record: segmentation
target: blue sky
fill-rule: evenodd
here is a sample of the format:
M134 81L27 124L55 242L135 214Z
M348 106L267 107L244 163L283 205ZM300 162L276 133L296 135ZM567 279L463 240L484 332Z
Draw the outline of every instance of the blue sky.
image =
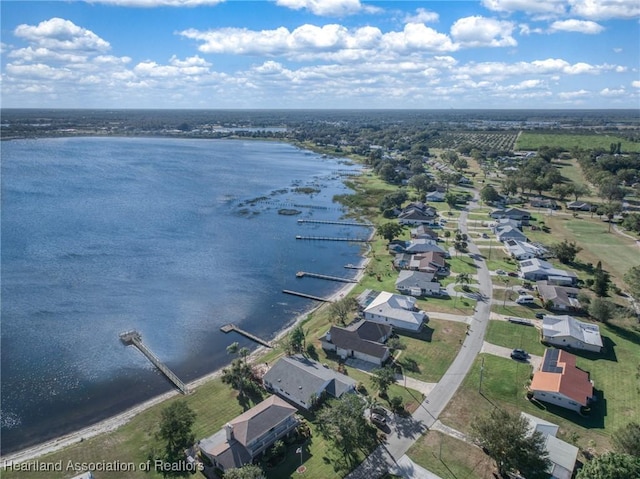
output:
M640 108L640 3L636 0L564 0L398 1L369 2L362 0L142 0L20 1L1 1L1 98L3 107L86 108L500 108Z

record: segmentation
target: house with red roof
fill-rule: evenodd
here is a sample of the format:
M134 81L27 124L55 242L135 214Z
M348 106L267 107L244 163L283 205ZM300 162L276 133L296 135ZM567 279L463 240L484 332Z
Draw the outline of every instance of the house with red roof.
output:
M546 349L542 363L539 370L534 373L529 390L534 399L579 412L583 408L588 407L594 399L594 388L588 372L582 370L576 366L576 356L560 349Z

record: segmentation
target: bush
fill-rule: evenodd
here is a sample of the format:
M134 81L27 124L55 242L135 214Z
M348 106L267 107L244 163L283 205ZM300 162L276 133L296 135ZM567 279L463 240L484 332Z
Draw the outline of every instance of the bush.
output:
M394 396L389 399L389 404L393 411L396 412L402 412L404 409L403 400L401 396Z

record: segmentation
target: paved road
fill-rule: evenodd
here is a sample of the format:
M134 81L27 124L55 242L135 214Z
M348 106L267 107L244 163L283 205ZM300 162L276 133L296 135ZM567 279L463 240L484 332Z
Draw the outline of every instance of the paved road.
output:
M445 374L412 415L408 418L398 418L395 430L388 435L386 443L377 449L355 470L346 477L352 479L370 479L379 478L401 458L416 440L434 424L453 396L469 371L477 355L482 348L485 332L489 322L492 296L492 285L490 273L475 244L469 243L469 252L477 267L477 277L484 300L478 301L468 334L457 356ZM467 233L467 211L462 211L459 221L459 228L462 233ZM477 191L469 209L477 206L478 195Z

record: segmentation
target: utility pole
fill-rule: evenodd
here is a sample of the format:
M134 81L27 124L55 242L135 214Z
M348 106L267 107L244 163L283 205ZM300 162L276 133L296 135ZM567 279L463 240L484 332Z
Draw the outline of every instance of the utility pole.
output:
M484 361L484 357L482 357L482 362L480 370L480 374L479 389L479 393L482 394L482 383L483 379Z

